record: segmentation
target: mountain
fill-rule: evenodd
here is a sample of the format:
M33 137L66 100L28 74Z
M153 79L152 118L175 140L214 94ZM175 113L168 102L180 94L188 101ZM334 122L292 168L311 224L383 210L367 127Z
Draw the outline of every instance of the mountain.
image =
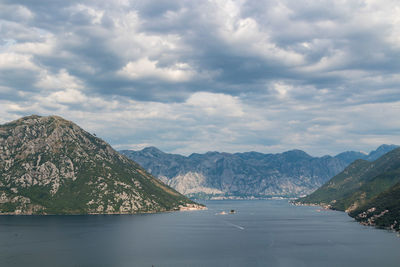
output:
M399 146L395 145L391 145L384 144L380 146L374 151L372 151L368 154L367 158L362 158L369 161L374 161L376 160L387 153L397 148L399 148Z
M5 214L113 214L164 211L200 207L195 203L153 177L136 163L115 151L107 143L85 131L75 124L62 118L55 116L43 117L32 115L0 126L0 213Z
M400 147L396 145L390 145L384 144L380 146L376 149L377 150L372 151L368 154L361 152L349 151L341 153L335 156L335 158L337 158L347 163L348 164L352 163L353 161L357 159L361 159L369 161L373 161L396 148Z
M357 152L346 152L335 156L313 157L300 150L293 150L278 154L266 154L255 152L237 153L233 154L216 152L208 152L204 154L195 153L187 157L180 155L165 153L154 147L149 147L140 151L124 150L120 152L140 164L147 170L164 182L187 196L196 197L225 196L254 197L277 196L297 196L310 193L322 185L331 178L343 170L348 164L357 159L362 158L370 159L369 157L393 148L389 146L381 146L375 151L368 154Z
M350 216L353 217L362 224L372 226L376 226L380 228L384 228L391 229L396 231L400 231L400 183L397 183L377 196L372 199L362 206L349 213Z
M335 156L335 158L339 159L344 162L348 165L352 163L356 160L360 159L367 160L368 156L368 154L362 152L350 151L345 151L347 152L343 152Z
M302 204L312 204L325 206L329 208L348 212L353 217L357 220L366 225L372 225L399 230L400 214L400 148L391 151L372 162L361 160L357 160L349 166L341 173L334 177L320 188L311 194L303 198L298 199L296 202Z
M326 205L334 209L345 211L352 211L365 204L370 200L400 181L400 147L386 154L374 161L370 162L363 160L358 160L354 162L338 175L334 177L320 188L311 194L298 200L300 203L311 204L319 204Z

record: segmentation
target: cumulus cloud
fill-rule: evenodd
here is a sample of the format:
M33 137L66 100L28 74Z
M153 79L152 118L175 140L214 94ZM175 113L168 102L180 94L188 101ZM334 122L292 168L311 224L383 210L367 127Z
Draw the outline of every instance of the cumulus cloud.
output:
M214 1L136 1L132 0L106 1L77 0L69 1L40 1L4 0L0 5L0 121L4 122L31 113L63 115L98 133L118 148L135 147L151 144L168 151L186 153L210 150L275 152L295 148L301 148L318 155L352 149L370 150L380 143L400 143L397 137L400 127L393 114L398 114L400 96L400 7L396 0L316 1L263 0L259 1L234 0Z
M0 55L0 69L5 70L15 69L20 70L36 70L40 69L32 62L32 57L31 55L27 55L15 53L3 53L1 54Z
M244 115L240 102L237 97L233 97L229 95L221 94L216 94L205 92L198 92L193 94L186 100L186 104L191 107L198 108L203 111L207 114L216 116L221 115L221 116L236 117L240 117Z
M82 88L81 81L80 81L76 78L70 75L65 69L61 69L57 74L51 74L46 71L42 71L40 74L38 81L36 85L38 88L54 90L52 89L66 89L64 88L73 89L77 89Z
M185 63L177 63L172 66L168 67L157 67L158 61L151 61L147 58L142 58L135 62L130 62L125 65L118 73L122 76L132 79L140 79L153 78L168 81L186 81L191 79L194 74L191 69L189 65Z

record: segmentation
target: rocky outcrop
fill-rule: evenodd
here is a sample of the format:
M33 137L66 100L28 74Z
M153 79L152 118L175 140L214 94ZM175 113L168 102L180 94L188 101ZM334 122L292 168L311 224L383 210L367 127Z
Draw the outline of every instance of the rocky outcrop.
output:
M183 194L191 196L207 195L216 196L240 196L244 197L253 196L259 197L270 196L297 196L310 193L322 185L332 177L339 173L350 163L359 158L371 158L397 147L384 145L369 154L358 152L345 152L335 156L313 157L300 150L294 150L278 154L264 154L255 152L239 153L232 154L228 153L210 152L203 154L193 154L187 157L179 155L169 154L163 152L154 147L146 148L140 151L125 150L120 152L136 161L154 175Z
M107 143L85 131L75 124L56 116L42 117L33 115L0 126L0 214L103 214L149 212L176 210L189 205L193 208L194 203L174 190L153 177L136 163L115 151Z
M216 195L223 194L224 192L215 188L207 187L206 179L204 175L200 173L192 172L188 172L188 173L176 176L171 179L164 179L168 185L172 187L183 194L187 196L192 196L194 197L201 193L212 195Z

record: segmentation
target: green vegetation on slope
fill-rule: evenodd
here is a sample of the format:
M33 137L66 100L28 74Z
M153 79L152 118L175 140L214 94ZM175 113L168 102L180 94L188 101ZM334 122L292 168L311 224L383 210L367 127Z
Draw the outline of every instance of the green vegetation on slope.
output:
M395 184L400 181L400 149L395 149L373 162L369 162L362 160L357 160L349 166L342 172L333 178L313 193L303 198L297 200L298 203L309 204L328 205L333 209L345 211L346 210L351 211L364 204L369 200L375 197Z
M339 201L351 195L358 190L363 179L363 175L367 172L371 165L371 163L367 161L363 160L357 160L348 166L345 170L334 177L321 187L311 194L303 198L298 199L297 202L304 204L329 205L333 208L339 210L343 210L345 209L336 205L336 204L339 199Z
M400 232L400 183L397 184L388 189L369 201L364 205L349 213L349 215L355 218L356 220L365 225L373 225L382 228L389 228Z
M312 204L326 206L333 209L350 212L348 214L364 225L371 225L383 228L388 228L399 231L400 213L400 149L395 149L373 162L357 161L352 164L341 173L333 178L313 193L303 198L298 199L296 202L302 204Z
M76 214L99 213L126 213L149 212L176 210L183 206L198 205L153 177L137 164L116 152L104 141L86 132L73 123L56 116L45 117L31 116L0 126L0 213L23 214Z

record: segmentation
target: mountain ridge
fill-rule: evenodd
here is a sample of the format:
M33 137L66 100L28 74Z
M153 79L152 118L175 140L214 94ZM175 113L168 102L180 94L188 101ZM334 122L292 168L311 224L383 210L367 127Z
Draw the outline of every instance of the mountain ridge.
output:
M342 172L331 179L321 187L311 194L305 197L299 199L294 202L298 204L317 205L324 206L331 209L344 211L361 223L365 225L375 226L399 231L400 229L400 162L400 147L385 154L374 161L357 160L350 165Z
M201 207L153 177L144 169L136 163L117 152L108 144L101 139L87 132L74 123L57 116L44 116L32 115L0 125L0 214L117 214L164 211L190 207Z
M203 154L195 153L188 156L166 153L155 147L148 147L139 151L127 150L119 151L123 154L138 162L152 174L175 188L180 187L181 193L194 192L201 187L208 189L205 191L216 190L221 192L219 196L239 196L243 197L254 196L260 197L273 196L296 196L309 193L316 189L342 170L352 161L360 157L367 158L390 150L398 146L390 145L383 145L378 148L379 153L359 154L347 152L333 156L313 157L305 152L297 149L275 154L265 154L258 152L251 152L231 153L211 151ZM201 181L195 182L194 177L198 177ZM187 195L197 197L195 193ZM200 195L202 190L197 190Z
M331 179L321 187L311 194L298 200L302 203L308 203L328 205L334 209L345 211L351 211L364 203L364 199L369 199L394 185L395 183L400 182L400 147L385 154L376 160L371 162L361 159L356 161L351 164L342 172Z

